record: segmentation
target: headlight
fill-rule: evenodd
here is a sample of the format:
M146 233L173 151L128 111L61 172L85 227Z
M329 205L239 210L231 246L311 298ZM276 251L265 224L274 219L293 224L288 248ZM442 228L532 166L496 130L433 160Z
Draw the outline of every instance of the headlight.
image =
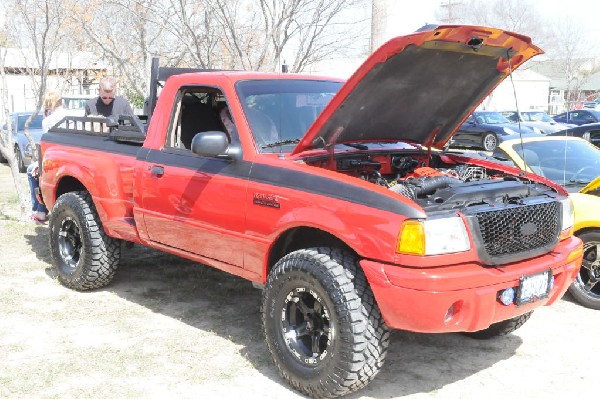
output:
M574 210L572 202L570 198L567 198L561 201L562 207L562 225L561 230L564 231L570 229L574 226Z
M423 221L419 220L408 220L403 223L398 239L396 250L399 253L417 255L434 255L448 253L464 252L470 250L470 243L465 224L460 217L447 217L449 218L429 219Z
M505 127L504 126L503 130L505 134L511 135L518 134L515 130Z

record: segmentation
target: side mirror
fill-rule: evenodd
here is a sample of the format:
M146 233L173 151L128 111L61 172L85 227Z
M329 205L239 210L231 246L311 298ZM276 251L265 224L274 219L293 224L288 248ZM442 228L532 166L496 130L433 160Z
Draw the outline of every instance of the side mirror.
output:
M595 123L596 121L593 117L589 117L585 120L589 123Z
M191 145L191 152L197 155L207 157L215 157L225 155L227 155L227 151L229 146L229 141L226 133L219 131L209 131L197 133L193 138Z

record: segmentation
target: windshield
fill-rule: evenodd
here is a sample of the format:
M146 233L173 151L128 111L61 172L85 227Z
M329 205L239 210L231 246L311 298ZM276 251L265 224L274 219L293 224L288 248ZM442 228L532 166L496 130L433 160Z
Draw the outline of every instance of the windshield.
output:
M498 112L486 112L484 113L478 113L474 115L478 123L495 124L509 124L511 123L508 119Z
M578 185L585 185L600 175L600 150L583 140L550 140L548 141L539 141L523 143L524 152L521 149L521 144L514 144L513 149L523 158L522 154L525 153L525 161L532 171L553 181L561 185L567 186Z
M304 135L319 114L337 92L343 83L332 81L300 80L286 80L263 80L241 81L237 83L236 87L247 119L260 152L272 152L291 151L295 145Z
M541 112L524 112L523 115L525 121L538 122L555 122L544 112L539 111Z
M18 115L17 119L17 131L23 131L25 128L26 121L29 119L30 115ZM31 123L29 127L31 129L42 129L42 115L38 114L34 120Z

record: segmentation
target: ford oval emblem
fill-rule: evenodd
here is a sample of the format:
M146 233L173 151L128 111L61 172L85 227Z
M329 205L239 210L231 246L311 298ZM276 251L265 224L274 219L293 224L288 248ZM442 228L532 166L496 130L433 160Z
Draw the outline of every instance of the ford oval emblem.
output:
M534 234L538 231L537 225L533 222L529 222L524 224L520 227L520 231L522 236L530 236Z

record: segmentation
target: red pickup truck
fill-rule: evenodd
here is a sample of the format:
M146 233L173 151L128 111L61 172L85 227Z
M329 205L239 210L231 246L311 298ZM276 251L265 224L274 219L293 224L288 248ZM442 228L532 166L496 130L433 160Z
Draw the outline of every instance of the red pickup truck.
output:
M548 180L518 169L442 150L456 129L492 89L520 64L542 51L525 36L490 28L465 26L444 26L391 40L370 56L348 81L295 74L233 72L202 72L174 74L166 80L155 105L150 100L148 129L136 120L109 121L72 117L45 134L41 141L41 194L51 213L49 228L53 266L62 285L78 290L94 289L110 283L116 273L122 241L138 243L179 255L248 279L263 288L262 316L266 341L281 375L295 388L314 398L341 396L365 386L380 370L387 352L390 328L432 333L462 332L480 339L510 333L525 322L535 308L557 301L574 279L582 261L582 242L572 235L573 211L565 190Z

